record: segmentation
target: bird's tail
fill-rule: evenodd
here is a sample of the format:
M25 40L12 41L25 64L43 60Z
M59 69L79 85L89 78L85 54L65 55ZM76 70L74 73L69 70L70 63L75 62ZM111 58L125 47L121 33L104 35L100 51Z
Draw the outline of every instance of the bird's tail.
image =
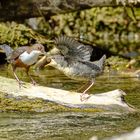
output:
M4 45L0 45L0 47L3 51L4 49L5 54L6 52L6 57L9 58L9 57L13 51L13 50L9 45L3 44Z
M92 62L99 67L101 71L103 71L105 66L106 55L103 55L100 59L100 60Z

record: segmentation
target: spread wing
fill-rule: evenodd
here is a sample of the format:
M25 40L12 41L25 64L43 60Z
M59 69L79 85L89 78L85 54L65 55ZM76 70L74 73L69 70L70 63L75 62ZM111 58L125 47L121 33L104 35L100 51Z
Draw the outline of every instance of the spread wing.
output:
M56 46L60 51L63 55L68 57L80 60L89 61L90 59L91 54L93 49L92 48L91 46L87 45L85 45L81 43L70 37L64 36L59 36L59 37L55 39Z
M22 46L24 47L20 47L13 51L11 55L10 55L8 59L13 60L20 56L21 54L27 50L28 46Z

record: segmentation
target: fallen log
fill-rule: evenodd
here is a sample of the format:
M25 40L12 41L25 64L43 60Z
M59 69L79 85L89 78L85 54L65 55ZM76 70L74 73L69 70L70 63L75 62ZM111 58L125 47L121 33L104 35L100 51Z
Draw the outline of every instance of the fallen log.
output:
M29 98L40 98L44 100L53 102L70 107L75 108L95 108L107 110L116 111L128 111L126 112L134 111L134 109L129 106L125 101L124 99L124 95L126 95L126 93L119 89L118 89L104 93L96 94L92 95L85 101L81 102L80 99L80 93L73 92L60 89L50 88L51 87L35 86L31 85L33 84L26 83L26 88L22 87L23 88L19 88L19 86L16 81L16 80L8 78L2 77L0 75L0 92L8 94L14 96L12 97L25 96L23 97L27 96Z
M14 20L21 20L33 17L37 17L44 16L49 19L50 16L59 14L82 10L87 9L89 9L93 7L104 7L109 6L113 7L122 6L132 6L139 7L140 5L140 1L138 0L83 0L77 0L79 1L73 0L50 0L26 0L28 1L22 0L1 0L0 3L0 21L4 21L9 20L7 21Z

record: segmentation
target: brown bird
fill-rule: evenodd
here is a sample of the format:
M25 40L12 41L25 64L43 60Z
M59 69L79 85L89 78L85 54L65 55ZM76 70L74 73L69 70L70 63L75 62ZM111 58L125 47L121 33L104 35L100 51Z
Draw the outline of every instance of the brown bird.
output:
M0 48L4 50L6 54L7 60L12 66L12 68L14 75L16 79L19 84L19 86L20 88L23 83L23 82L19 80L19 79L15 72L16 70L16 68L21 67L25 68L27 76L31 79L33 85L37 84L36 83L33 79L29 73L29 69L31 65L35 64L38 60L38 59L41 54L45 54L46 53L43 45L39 44L35 44L30 47L28 46L24 46L20 47L15 50L14 50L9 46L5 44L4 45L0 45Z

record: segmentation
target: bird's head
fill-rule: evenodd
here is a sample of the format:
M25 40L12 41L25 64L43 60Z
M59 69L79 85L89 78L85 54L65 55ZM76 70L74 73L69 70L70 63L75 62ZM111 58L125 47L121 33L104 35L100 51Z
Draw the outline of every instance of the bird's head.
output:
M63 65L65 61L64 58L64 56L60 55L53 55L48 58L49 60L50 58L50 63L48 65L55 67L60 66L58 65Z
M37 53L41 55L42 54L46 55L44 54L46 54L45 49L43 45L38 43L39 44L36 44L32 45L32 47L34 51L34 53Z

